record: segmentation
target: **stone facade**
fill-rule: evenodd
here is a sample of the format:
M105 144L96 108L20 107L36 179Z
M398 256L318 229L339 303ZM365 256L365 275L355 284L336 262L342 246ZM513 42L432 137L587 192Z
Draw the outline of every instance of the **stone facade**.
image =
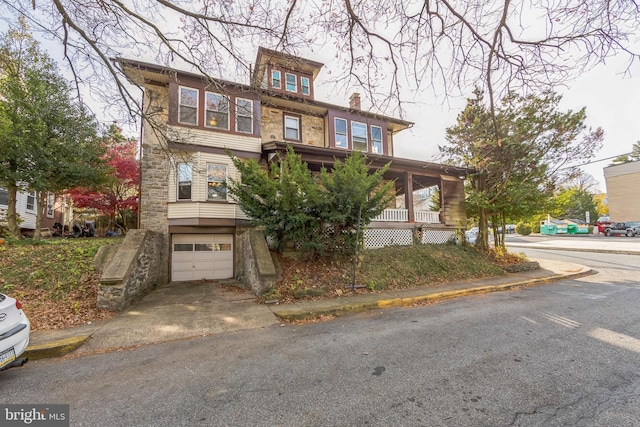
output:
M284 140L284 133L283 123L285 111L271 107L263 107L261 110L261 133L263 140ZM301 115L301 127L303 144L321 147L326 147L325 119L321 117L317 117L308 115Z
M119 311L127 307L131 302L141 298L158 285L168 283L168 274L166 261L167 236L159 233L147 230L130 230L124 240L103 270L98 293L98 308Z

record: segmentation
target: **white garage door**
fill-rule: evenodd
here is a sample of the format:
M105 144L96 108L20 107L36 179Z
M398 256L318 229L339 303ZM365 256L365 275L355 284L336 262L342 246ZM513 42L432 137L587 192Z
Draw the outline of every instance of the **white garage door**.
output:
M208 279L223 279L233 277L233 235L228 234L173 234L172 239L172 269L171 273L172 281L186 281Z

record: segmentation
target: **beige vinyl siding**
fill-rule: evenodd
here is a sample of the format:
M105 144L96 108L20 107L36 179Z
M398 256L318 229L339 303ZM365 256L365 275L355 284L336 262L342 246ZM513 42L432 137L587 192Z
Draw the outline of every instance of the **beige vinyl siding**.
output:
M207 201L207 191L206 168L208 163L218 164L227 166L227 177L237 179L241 178L239 172L234 166L230 158L225 155L221 155L205 153L195 153L191 158L191 162L193 166L192 185L192 201L177 201L175 167L172 168L169 181L168 208L168 218L172 219L181 218L193 218L197 217L208 218L220 218L231 219L238 218L245 219L246 216L228 194L228 202L213 201ZM189 158L178 158L180 162L189 160Z
M177 126L167 126L173 140L177 142L186 143L210 147L224 148L228 148L232 150L239 150L251 152L261 152L261 139L254 136L247 136L230 133L189 128L185 128Z
M236 218L236 204L230 203L208 202L179 202L169 204L168 209L168 216L170 219L187 218L217 218L232 219Z

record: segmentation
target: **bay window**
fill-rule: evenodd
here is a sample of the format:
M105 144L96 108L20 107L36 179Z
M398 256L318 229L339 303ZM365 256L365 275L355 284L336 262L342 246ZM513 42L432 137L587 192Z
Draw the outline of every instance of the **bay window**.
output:
M188 163L179 163L177 166L177 200L190 200L192 193L192 165Z
M226 186L227 176L227 165L211 164L207 164L207 200L227 200L227 190Z

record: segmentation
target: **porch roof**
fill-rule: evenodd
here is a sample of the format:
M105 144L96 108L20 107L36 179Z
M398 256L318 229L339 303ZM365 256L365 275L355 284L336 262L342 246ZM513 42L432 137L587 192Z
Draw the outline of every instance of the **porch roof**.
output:
M416 176L434 177L444 175L464 179L472 172L472 169L450 165L394 157L390 157L382 155L366 153L365 156L367 160L373 168L380 168L391 162L388 173L395 175L410 173ZM330 167L337 159L343 160L348 156L351 151L340 149L320 147L279 141L270 141L262 144L263 156L266 156L267 160L271 160L273 154L279 154L284 152L288 146L292 146L295 152L301 155L303 161L307 162L310 166L313 165Z

